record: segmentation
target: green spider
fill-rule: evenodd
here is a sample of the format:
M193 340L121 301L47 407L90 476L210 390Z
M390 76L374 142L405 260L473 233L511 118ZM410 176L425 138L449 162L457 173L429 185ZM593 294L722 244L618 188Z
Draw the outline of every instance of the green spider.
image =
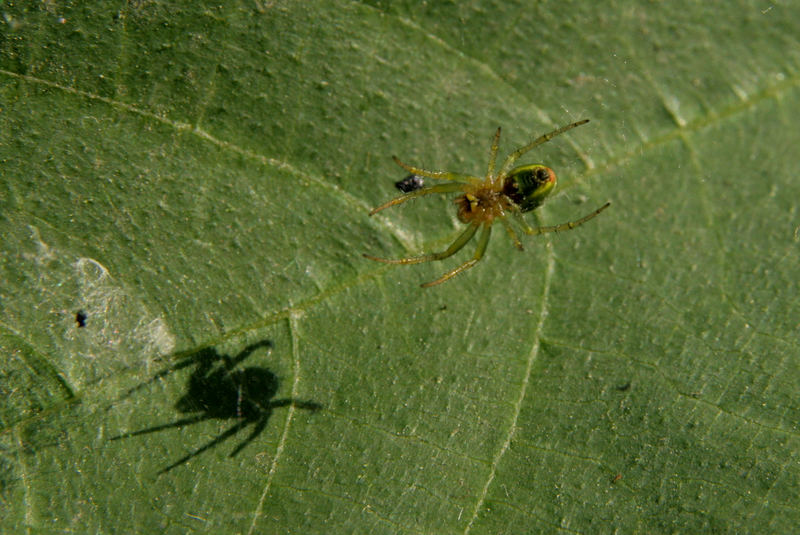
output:
M400 259L386 259L364 254L367 259L390 264L414 264L448 258L463 248L473 237L479 228L483 226L473 258L446 273L438 279L421 285L427 287L435 286L474 266L483 257L488 244L493 223L497 220L503 224L517 249L522 251L523 247L515 230L506 217L509 213L513 214L526 234L535 235L572 229L592 219L611 205L609 201L593 212L577 220L557 225L532 228L520 214L537 209L553 191L556 184L556 176L552 169L540 164L531 164L512 168L513 164L523 155L534 148L567 131L589 122L588 118L557 129L541 136L510 154L497 172L495 168L501 130L498 126L491 147L487 174L485 179L460 173L430 171L407 165L393 155L393 160L400 166L414 175L453 182L421 188L391 200L371 211L370 216L389 207L400 204L417 197L438 193L462 192L460 196L454 201L458 208L458 219L469 226L445 251Z

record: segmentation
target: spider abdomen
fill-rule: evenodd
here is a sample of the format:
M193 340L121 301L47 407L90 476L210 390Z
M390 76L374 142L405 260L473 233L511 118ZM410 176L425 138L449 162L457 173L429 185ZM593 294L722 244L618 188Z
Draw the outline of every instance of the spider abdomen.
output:
M553 190L556 184L556 176L552 169L542 165L535 164L518 167L512 170L504 180L503 187L504 194L519 207L521 212L527 212L539 207Z

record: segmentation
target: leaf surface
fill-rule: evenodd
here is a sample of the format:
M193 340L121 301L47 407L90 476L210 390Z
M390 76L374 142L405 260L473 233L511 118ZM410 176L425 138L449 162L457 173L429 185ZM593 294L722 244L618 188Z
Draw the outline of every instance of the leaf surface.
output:
M4 6L0 30L0 355L0 495L2 532L268 533L789 532L800 523L800 429L798 151L800 144L800 10L794 3L660 3L477 3L275 2L222 7L213 3L58 4L25 2ZM405 175L389 156L431 169L484 174L492 132L502 125L501 156L552 128L586 117L592 122L539 147L523 163L544 162L560 175L559 193L528 219L544 226L577 219L611 199L612 207L577 230L528 238L520 254L498 225L484 261L450 282L427 290L418 288L468 258L471 246L450 261L388 267L362 258L362 252L392 258L445 249L460 230L450 198L430 196L369 217L369 209L398 194L392 183Z

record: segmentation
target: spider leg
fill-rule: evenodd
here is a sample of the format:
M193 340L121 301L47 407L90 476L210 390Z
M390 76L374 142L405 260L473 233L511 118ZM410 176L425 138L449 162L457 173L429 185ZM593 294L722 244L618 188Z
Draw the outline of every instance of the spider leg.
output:
M213 349L205 348L185 355L179 358L177 363L168 368L161 370L148 380L143 382L138 385L127 390L120 400L124 399L173 372L190 366L197 365L199 370L206 370L210 368L212 363L220 358ZM112 405L107 408L111 409Z
M516 248L521 251L524 250L523 246L516 232L509 221L505 218L501 218L500 221L504 226L511 238Z
M370 211L370 216L389 207L400 204L417 197L438 193L464 192L464 188L467 184L460 182L453 182L455 183L439 184L429 187L420 189L395 198Z
M570 230L592 219L598 215L604 210L609 207L611 203L609 201L593 212L577 220L553 226L545 226L533 228L526 225L525 232L528 234L535 235L566 230Z
M158 474L163 474L189 461L194 457L215 446L237 433L251 422L245 419L244 419L211 441L191 453L186 455L167 467L161 470Z
M498 127L493 140L490 151L490 155L487 174L487 179L493 179L494 175L499 144L499 140L502 128Z
M249 345L243 349L240 353L226 363L226 368L230 370L249 357L253 352L262 347L267 347L269 351L273 346L272 342L268 340L264 340Z
M315 402L296 401L291 399L282 399L271 402L268 409L264 410L260 419L255 422L254 428L250 435L237 446L228 457L234 457L240 452L264 430L267 424L272 408L281 407L291 405L290 406L316 411L323 407Z
M525 233L531 235L529 234L534 234L534 230L528 223L525 219L522 214L519 210L513 210L513 214L515 218L522 228Z
M491 222L482 223L484 227L481 235L473 258L448 272L438 279L434 281L422 284L421 286L426 288L440 284L446 281L464 271L474 266L482 257L486 250L491 232Z
M395 163L412 174L436 179L465 181L473 183L480 182L480 179L471 175L466 174L442 171L432 171L419 168L406 164L400 160L396 156L392 156Z
M413 257L398 259L385 259L366 254L362 255L371 260L389 264L414 264L443 259L450 257L464 247L474 235L481 223L472 223L446 250L442 252L429 254Z
M511 168L517 159L537 146L542 144L559 135L578 126L588 123L590 119L584 119L559 128L543 135L537 138L530 143L518 149L510 154L505 161L498 175L499 176L504 176Z

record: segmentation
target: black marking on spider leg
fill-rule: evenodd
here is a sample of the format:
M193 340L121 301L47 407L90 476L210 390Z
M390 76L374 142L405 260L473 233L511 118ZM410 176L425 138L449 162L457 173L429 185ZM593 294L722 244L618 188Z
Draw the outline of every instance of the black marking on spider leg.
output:
M404 193L408 193L420 189L424 187L424 177L414 174L410 174L402 180L395 182L395 187Z

